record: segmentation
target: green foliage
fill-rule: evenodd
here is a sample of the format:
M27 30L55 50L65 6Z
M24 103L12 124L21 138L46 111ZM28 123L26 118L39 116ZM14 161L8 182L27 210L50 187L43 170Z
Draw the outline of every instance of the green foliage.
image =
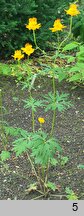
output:
M38 107L42 107L43 105L42 101L43 102L42 100L37 100L32 97L31 97L27 100L23 100L25 104L24 107L25 108L31 108L34 112L38 111L35 109Z
M62 49L63 52L69 50L67 51L72 50L73 50L78 47L79 44L77 42L73 41L70 43L69 43L63 47L63 51Z
M12 149L16 152L16 156L18 156L22 154L22 153L27 151L28 149L31 150L30 156L34 158L36 164L38 164L46 166L48 163L48 162L52 165L56 165L57 161L55 161L54 157L54 153L55 155L56 151L59 152L63 151L62 150L56 139L52 138L48 138L48 135L42 131L39 131L35 133L31 133L24 137L23 136L17 139L13 142L14 148ZM54 158L54 162L53 160Z
M82 1L78 3L80 3L80 15L76 18L73 20L73 33L76 38L79 38L77 39L84 43L84 1L79 0Z
M16 157L22 154L22 153L27 151L27 148L29 148L29 139L27 138L22 138L24 137L20 138L19 138L13 142L14 146L13 150L16 152Z
M48 95L44 96L46 104L45 106L45 108L46 106L45 111L51 110L49 109L54 110L58 109L59 112L61 112L67 108L69 108L71 106L71 102L69 100L68 102L68 97L69 95L65 93L59 94L59 92L57 92L55 98L54 96L51 91L50 93L49 91Z
M17 128L6 126L4 126L4 128L6 135L15 136L15 137L22 136L25 138L27 135L28 137L28 132L27 131L22 129L23 128Z
M76 54L77 61L80 62L84 63L84 45L80 45L79 48L79 50Z
M6 75L10 76L11 74L11 68L7 65L9 64L6 64L2 63L4 64L0 63L0 75L2 75L6 76Z
M10 158L10 152L6 151L2 151L0 155L2 161L5 161Z
M83 164L79 164L77 167L81 169L84 169L84 165Z
M63 0L58 1L60 0L45 0L47 1L43 0L37 0L35 1L37 5L38 5L36 14L38 18L42 24L42 29L41 27L40 32L41 33L37 34L38 43L41 47L45 49L45 48L49 50L50 49L52 49L52 46L51 41L56 41L56 35L51 33L52 32L48 29L51 27L52 27L53 23L55 20L55 19L60 18L62 19L65 18L65 22L67 25L66 13L65 15L64 8L66 9L68 5L68 1L66 0L61 1ZM69 1L71 2L74 0Z
M30 40L30 36L29 35L27 30L26 32L25 24L27 23L27 19L31 16L35 16L36 8L35 0L13 0L15 1L9 0L11 1L4 0L0 0L0 51L1 55L0 58L5 58L9 56L13 53L15 49L17 49L21 48L26 41Z
M36 31L37 39L37 41L40 46L41 47L49 49L52 48L51 44L51 40L55 39L55 35L53 33L53 36L51 32L49 29L50 26L52 26L54 20L57 18L62 17L60 18L65 18L65 22L67 23L66 15L64 11L64 8L66 8L68 4L67 0L62 1L62 0L59 2L59 0L46 0L46 3L45 0L14 0L16 1L9 0L11 1L4 0L0 0L0 43L0 49L1 55L0 53L0 58L4 58L11 57L11 55L16 49L20 49L26 42L33 42L33 40L32 33L25 28L25 26L27 23L28 18L33 17L37 17L40 23L41 22L42 23L42 27L39 31L39 35ZM73 0L71 0L72 3Z
M64 46L63 50L62 48L62 53L59 53L58 56L60 58L60 62L62 62L65 58L66 64L66 65L61 66L61 67L57 65L56 65L54 69L54 74L55 72L57 79L58 77L59 82L63 80L64 79L65 79L70 82L72 82L76 84L76 83L80 83L83 84L84 82L84 45L80 43L74 41Z
M73 190L68 187L67 186L65 191L67 195L65 196L69 199L67 200L78 200L78 199L77 195L73 192Z
M47 187L53 191L57 190L56 189L56 185L53 183L49 181L48 181L46 185Z
M62 166L66 165L69 159L66 155L65 157L61 157L61 164Z
M75 82L84 83L84 45L80 45L77 52L76 51L76 55L73 60L74 61L75 59L75 64L71 66L70 65L68 71L69 75L69 78L67 79L71 82Z

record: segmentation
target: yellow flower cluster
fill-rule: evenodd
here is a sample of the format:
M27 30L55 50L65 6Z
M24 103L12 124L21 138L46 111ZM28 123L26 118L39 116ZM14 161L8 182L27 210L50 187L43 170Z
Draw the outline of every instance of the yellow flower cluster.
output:
M81 13L79 11L77 8L79 6L75 4L71 4L68 10L65 10L67 14L71 16L75 16Z
M53 32L60 31L64 30L62 29L67 27L62 24L60 19L58 19L54 21L53 28L48 28Z
M39 117L38 120L40 124L43 124L45 121L45 119L41 117Z
M15 55L12 55L15 61L16 59L21 60L23 57L24 59L24 54L21 53L21 50L16 50L14 54Z
M39 23L37 23L37 18L33 17L34 18L29 18L29 24L26 25L26 29L27 28L30 30L35 30L40 28L41 26L41 24Z
M22 47L21 50L26 54L29 56L34 52L34 49L33 49L31 44L27 43L26 45L25 43L25 47Z
M34 51L34 49L33 49L31 44L27 43L26 45L25 43L25 47L22 47L21 50L20 50L16 50L13 56L14 60L18 59L19 60L23 58L24 58L24 54L20 51L22 50L22 51L28 55L29 57ZM33 17L34 18L29 18L28 22L30 22L26 25L26 29L27 28L30 30L36 31L35 30L40 28L41 27L41 23L37 23L37 18ZM70 4L70 6L68 10L64 10L67 12L65 13L71 16L75 16L81 13L80 12L77 8L78 6L78 5L74 3ZM54 22L53 27L51 28L49 28L52 32L61 31L65 28L66 28L66 26L62 24L60 19L56 19ZM39 122L42 121L40 120L44 118L42 118L38 118L40 119ZM44 121L46 120L42 120ZM45 122L41 122L43 123Z

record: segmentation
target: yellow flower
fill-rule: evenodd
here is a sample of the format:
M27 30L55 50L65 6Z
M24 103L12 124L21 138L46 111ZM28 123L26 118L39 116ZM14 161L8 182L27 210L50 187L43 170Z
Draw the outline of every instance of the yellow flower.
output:
M11 56L15 59L14 60L18 59L19 60L23 58L24 58L24 54L21 53L21 50L16 50L14 54L14 55Z
M67 27L62 24L60 19L58 19L54 21L53 28L49 28L52 32L61 31L62 31L63 28L65 28Z
M75 16L81 13L79 11L77 8L79 6L75 4L71 4L69 9L67 10L65 10L68 15Z
M29 57L34 51L34 49L33 49L31 44L27 43L26 45L25 43L25 47L23 47L20 49L24 51L23 52L27 54Z
M43 124L45 121L45 119L41 117L39 117L38 120L40 124Z
M30 30L35 30L40 28L41 26L40 22L38 25L37 20L37 18L33 17L34 18L29 18L29 24L26 25L26 29L27 28Z

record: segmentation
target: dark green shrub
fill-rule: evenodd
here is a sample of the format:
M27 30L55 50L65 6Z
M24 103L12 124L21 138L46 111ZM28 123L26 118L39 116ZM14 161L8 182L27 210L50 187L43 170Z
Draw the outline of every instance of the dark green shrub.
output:
M35 15L36 11L36 7L35 0L13 0L15 1L9 0L0 0L0 58L5 58L11 55L15 49L18 49L22 47L26 40L27 42L28 40L28 33L25 27L25 25L27 22L27 20L30 16Z
M42 26L39 30L36 31L37 41L38 45L43 49L52 49L52 47L51 42L57 39L56 38L56 37L49 29L50 26L51 28L55 19L60 18L62 19L64 24L67 25L69 21L66 14L64 10L65 9L69 6L69 1L67 0L45 0L13 0L15 1L9 0L0 0L0 59L2 58L7 59L5 58L10 58L11 56L14 52L14 50L19 49L27 42L33 42L32 32L25 28L26 23L27 24L29 16L30 17L37 17L39 22L43 25ZM82 10L82 14L81 14L75 19L74 17L75 34L77 28L77 35L79 30L79 26L80 24L80 31L81 37L83 40L84 34L84 24L82 24L84 19L84 13ZM79 25L77 22L77 18L79 21ZM74 1L72 0L71 0L70 3Z
M80 15L74 19L73 26L74 26L73 31L74 36L77 38L78 37L80 41L84 42L84 2L82 1L81 0L80 7Z
M52 0L54 1L50 0L35 0L36 4L38 5L37 10L37 19L38 17L40 21L42 24L42 29L41 27L40 32L41 33L37 34L37 37L39 45L41 44L41 45L45 50L45 48L49 48L49 45L51 49L51 42L51 41L55 39L56 37L56 35L52 33L49 29L50 26L51 28L55 19L59 18L63 19L64 23L68 24L67 23L67 17L65 11L64 13L64 9L68 8L66 7L69 6L69 2L68 0ZM50 43L46 43L46 42L50 42ZM70 1L71 3L72 1L72 0Z

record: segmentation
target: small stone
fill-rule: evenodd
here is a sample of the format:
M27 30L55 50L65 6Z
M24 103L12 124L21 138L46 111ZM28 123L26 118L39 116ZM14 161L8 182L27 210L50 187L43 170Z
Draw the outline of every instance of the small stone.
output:
M19 166L16 166L16 168L19 168Z
M75 111L76 114L80 113L78 112L80 111Z
M38 89L39 88L42 86L38 85Z
M14 170L13 173L16 173Z
M4 179L3 182L6 182L8 180Z

